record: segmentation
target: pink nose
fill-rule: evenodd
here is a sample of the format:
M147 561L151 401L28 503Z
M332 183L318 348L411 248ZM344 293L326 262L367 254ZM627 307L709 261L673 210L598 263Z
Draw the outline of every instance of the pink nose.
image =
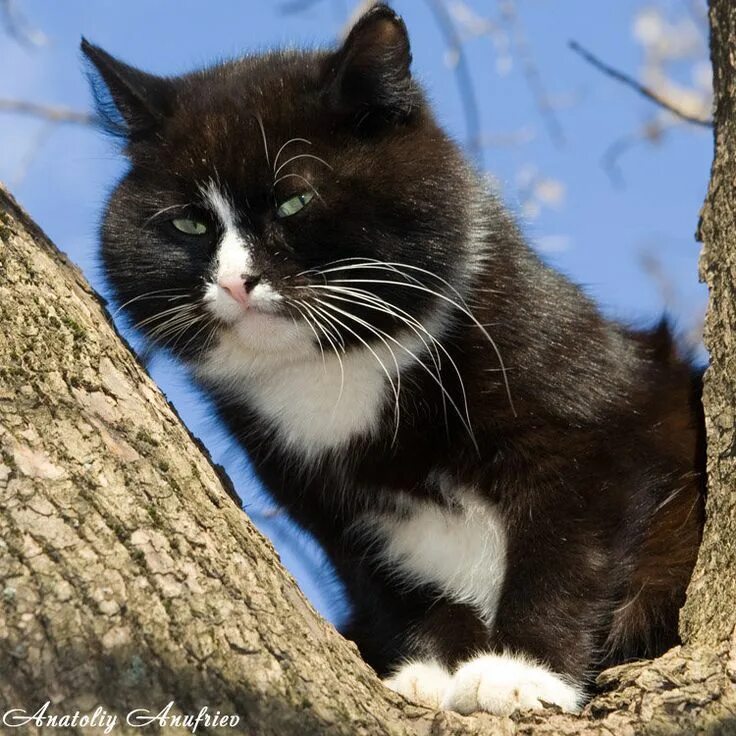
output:
M223 276L218 279L218 285L223 289L235 300L244 306L248 306L250 299L249 295L260 280L260 276L253 276L246 274L241 274L238 276Z

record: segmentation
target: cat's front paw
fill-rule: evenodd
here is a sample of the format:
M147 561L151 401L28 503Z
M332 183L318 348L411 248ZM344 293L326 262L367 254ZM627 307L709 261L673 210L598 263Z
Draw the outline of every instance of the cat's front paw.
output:
M436 709L440 708L452 679L450 673L435 661L415 661L406 663L392 676L383 681L386 686L402 695L407 699L427 706Z
M578 712L582 703L582 692L543 666L518 656L504 655L484 655L471 660L458 668L440 705L444 709L469 714L478 711L485 711L500 715L509 715L516 710L539 709L551 703L569 712Z

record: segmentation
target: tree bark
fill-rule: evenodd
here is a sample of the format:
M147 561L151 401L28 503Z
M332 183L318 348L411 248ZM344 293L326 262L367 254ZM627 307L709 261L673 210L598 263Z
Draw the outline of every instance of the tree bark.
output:
M607 671L598 679L601 691L578 718L549 710L504 718L483 714L467 717L419 708L385 689L350 644L314 612L265 540L233 501L230 485L181 422L112 326L102 304L75 267L48 240L4 190L0 189L0 648L0 714L14 707L33 712L50 699L50 713L92 713L97 706L120 717L115 733L140 733L125 723L125 713L138 707L158 711L173 700L176 712L195 713L202 707L241 717L237 728L200 728L198 733L293 734L519 734L736 733L736 316L736 10L731 0L711 1L712 50L716 93L716 152L711 185L698 234L704 243L701 271L711 291L706 340L712 358L703 394L708 434L708 519L698 563L681 621L682 644L655 661L630 664ZM23 733L48 733L30 724ZM68 733L90 733L89 729L70 727Z

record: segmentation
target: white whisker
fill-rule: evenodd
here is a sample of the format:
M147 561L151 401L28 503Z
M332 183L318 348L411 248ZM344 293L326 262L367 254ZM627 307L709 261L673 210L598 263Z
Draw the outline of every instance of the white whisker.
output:
M150 222L159 216L169 211L176 209L183 209L187 205L175 204L160 209L153 214L145 220L139 229L139 233L147 227Z
M340 370L340 387L337 399L333 408L332 413L333 418L343 396L344 391L345 379L344 365L336 344L332 339L325 327L314 312L306 302L300 301L299 303L308 311L317 326L325 336L333 350L337 359ZM324 361L324 353L323 358Z
M321 354L324 369L326 374L326 365L324 352L321 340L312 322L302 309L297 305L303 302L296 302L289 300L287 305L292 307L298 311L304 321L310 328L313 333Z
M438 339L427 330L421 322L404 310L366 290L348 287L340 287L332 285L312 285L304 287L297 287L339 293L347 293L359 300L362 299L370 301L377 308L381 307L406 324L418 335L432 356L435 364L444 402L449 395L442 383L439 364L440 360L439 349L447 357L457 377L462 395L463 405L465 411L464 417L467 421L467 426L472 428L468 400L464 380L457 364L445 347ZM421 330L432 342L436 346L434 354L416 330ZM363 306L369 306L364 301Z
M469 435L474 445L475 449L479 452L479 447L470 423L464 417L456 403L452 397L446 390L440 378L435 375L417 355L394 337L384 332L353 315L337 308L333 305L331 308L339 311L377 334L379 333L405 351L419 366L423 367L429 376L435 381L458 415Z
M334 279L333 283L340 283L353 284L357 283L368 284L378 284L396 286L400 286L417 290L433 295L453 306L472 320L486 338L493 349L499 362L502 371L503 379L509 404L514 415L518 417L512 397L506 369L500 352L495 342L486 329L477 319L468 308L449 297L425 286L413 283L409 283L378 279Z
M139 321L133 325L133 329L138 329L167 316L190 312L196 309L196 304L188 303L183 305L178 305L156 313L144 319Z
M463 393L465 394L464 384L454 361L441 344L420 322L403 310L363 290L350 289L342 287L316 286L318 288L348 296L336 296L336 294L326 294L324 298L337 300L360 306L389 315L404 324L417 336L424 346L432 360L437 378L441 385L442 391L443 408L445 415L445 425L448 432L446 409L447 392L444 388L441 375L441 361L437 347L442 349L448 356L458 375ZM466 412L468 411L467 400L464 395ZM430 340L431 344L425 339L425 335ZM469 413L467 419L470 424ZM310 287L298 287L309 289Z
M395 364L397 376L396 383L391 377L390 373L383 362L367 341L334 315L327 313L320 307L312 304L312 307L341 326L363 344L379 364L391 385L395 400L395 429L392 443L395 443L398 433L400 425L400 373L398 364L395 355L384 339L384 343L389 351ZM322 300L316 299L320 304L357 321L357 319L345 311L335 307ZM367 328L374 332L374 335L378 333L366 323Z
M181 350L185 352L188 347L206 328L210 326L211 320L203 318L203 324L185 344Z
M187 298L189 295L185 293L177 296L176 292L182 292L186 290L182 289L164 289L146 292L130 299L121 304L111 315L114 318L126 307L135 302L142 300L156 299L158 298L170 301ZM174 295L171 295L173 291Z

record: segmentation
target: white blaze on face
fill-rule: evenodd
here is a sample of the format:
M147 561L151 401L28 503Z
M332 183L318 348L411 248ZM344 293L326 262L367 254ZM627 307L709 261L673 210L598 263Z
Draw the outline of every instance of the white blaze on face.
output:
M214 183L210 182L203 192L210 208L222 227L223 235L219 243L212 273L205 294L205 301L213 313L224 321L234 323L243 317L245 310L243 304L237 301L222 285L236 283L250 276L258 276L253 256L253 242L243 234L237 223L237 217L231 202ZM266 280L262 280L249 292L249 303L255 311L268 312L283 298Z

